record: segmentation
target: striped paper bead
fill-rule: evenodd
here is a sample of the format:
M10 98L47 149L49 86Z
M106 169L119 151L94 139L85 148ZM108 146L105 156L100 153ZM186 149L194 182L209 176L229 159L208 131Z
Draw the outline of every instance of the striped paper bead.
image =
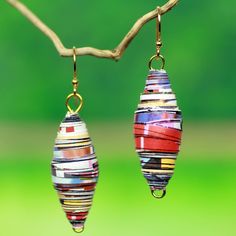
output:
M90 208L92 204L92 201L98 177L99 170L98 169L98 164L92 143L85 124L79 117L78 114L72 114L68 112L59 129L55 143L54 150L54 156L51 165L52 179L55 189L56 189L63 209L66 214L67 218L76 232L82 231Z
M140 158L142 171L150 187L151 191L160 190L165 191L167 185L174 172L176 158L178 154L181 141L182 127L182 117L181 112L177 104L176 97L172 90L168 75L165 70L150 70L146 82L143 94L140 97L140 103L138 104L138 108L135 113L134 122L134 133L136 150Z

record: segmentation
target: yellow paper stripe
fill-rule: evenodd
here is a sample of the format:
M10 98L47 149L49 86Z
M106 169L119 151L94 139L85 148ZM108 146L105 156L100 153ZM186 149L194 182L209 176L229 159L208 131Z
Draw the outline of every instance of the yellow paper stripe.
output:
M175 164L175 159L161 159L161 163L166 164Z

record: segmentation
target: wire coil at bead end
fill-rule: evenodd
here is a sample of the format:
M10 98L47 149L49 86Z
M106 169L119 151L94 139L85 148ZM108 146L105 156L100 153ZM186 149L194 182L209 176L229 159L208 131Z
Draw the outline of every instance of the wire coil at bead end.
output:
M157 199L161 199L165 197L166 193L166 189L160 190L156 189L158 190L152 190L151 192L154 198L155 197Z
M80 227L78 228L73 228L73 231L77 233L82 233L84 231L84 227Z

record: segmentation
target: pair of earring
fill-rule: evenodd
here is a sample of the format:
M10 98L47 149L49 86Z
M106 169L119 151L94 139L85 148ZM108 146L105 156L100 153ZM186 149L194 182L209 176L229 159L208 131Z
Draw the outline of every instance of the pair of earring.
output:
M135 113L134 124L134 133L136 150L140 158L142 171L150 187L153 196L160 199L166 195L166 187L173 174L176 160L181 140L182 126L182 117L180 109L178 108L175 95L172 90L166 71L164 70L165 60L160 51L162 46L161 35L161 14L158 14L157 21L157 30L156 53L149 61L149 74L147 78L144 91L141 95L138 107ZM74 50L73 60L74 64L73 91L66 99L66 104L68 111L65 118L60 125L54 148L54 157L51 164L52 172L52 178L54 186L57 191L63 209L75 232L82 232L90 207L91 207L99 172L98 163L92 142L87 130L86 125L80 118L79 112L83 104L83 100L81 96L77 91L78 83L76 72L76 55ZM160 71L151 67L154 60L160 60L162 64ZM70 100L74 98L80 102L77 108L73 110L70 105Z

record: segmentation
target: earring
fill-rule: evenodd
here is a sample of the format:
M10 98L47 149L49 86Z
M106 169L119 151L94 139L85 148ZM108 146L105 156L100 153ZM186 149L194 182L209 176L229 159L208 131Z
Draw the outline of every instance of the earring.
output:
M176 158L178 154L181 141L182 125L182 118L181 111L177 105L176 97L172 90L167 72L164 70L165 62L164 57L159 53L162 46L161 35L161 15L159 10L157 18L157 31L156 54L152 56L149 62L149 74L147 78L144 91L140 98L140 102L135 113L134 122L134 131L136 151L140 157L142 172L148 183L154 197L159 198L163 198L166 193L166 187L174 172ZM155 60L161 60L162 65L160 70L152 68L152 62Z
M60 125L54 148L54 156L51 163L52 179L55 188L57 192L63 209L75 232L82 232L84 228L84 224L92 204L92 201L99 173L98 164L92 143L85 124L80 118L78 113L81 109L83 104L83 100L80 94L77 93L78 82L76 72L76 59L75 48L73 48L74 53L73 57L74 65L74 76L72 81L73 87L73 92L66 98L66 104L68 111L65 118ZM73 97L76 101L80 103L74 112L69 103Z

